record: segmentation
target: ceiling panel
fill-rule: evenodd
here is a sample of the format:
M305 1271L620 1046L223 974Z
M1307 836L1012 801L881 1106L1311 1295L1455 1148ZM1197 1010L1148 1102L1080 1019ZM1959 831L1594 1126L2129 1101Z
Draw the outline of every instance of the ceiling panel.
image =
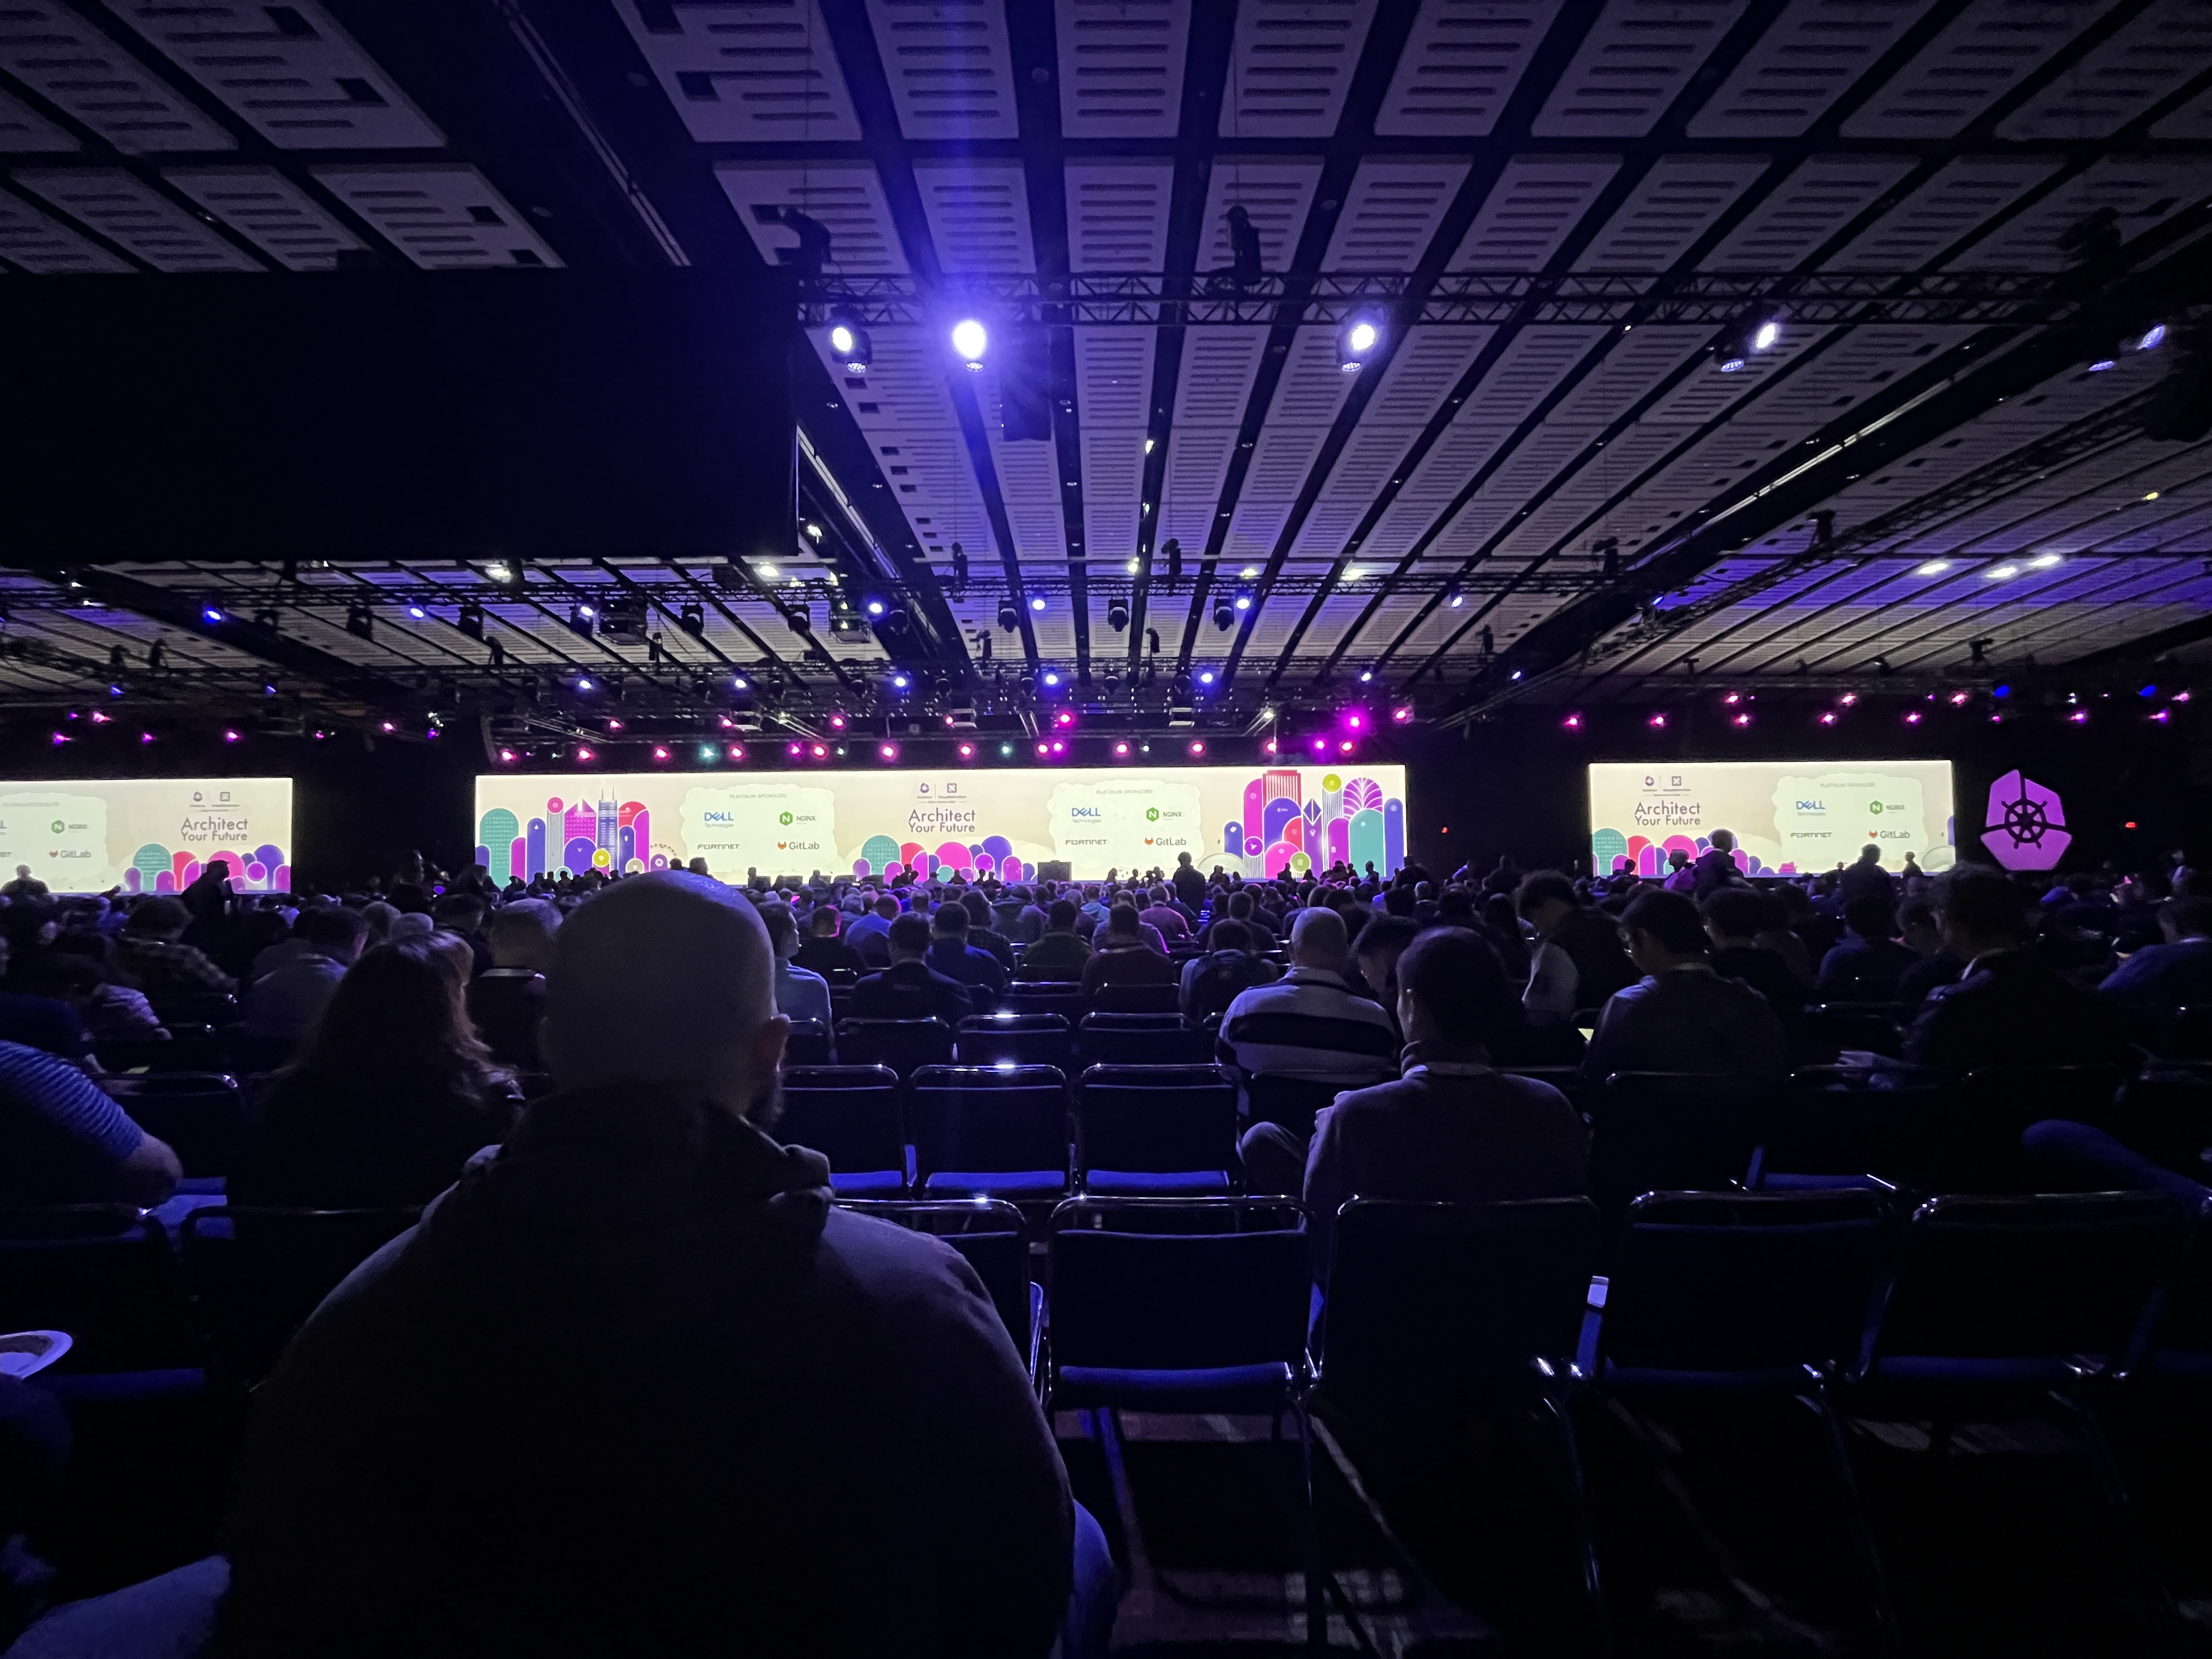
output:
M81 148L77 139L4 88L0 88L0 155L70 153Z
M1375 121L1375 131L1387 137L1482 137L1490 134L1506 101L1513 93L1559 10L1559 0L1424 0Z
M1055 0L1062 133L1074 138L1171 138L1178 131L1192 0Z
M1844 121L1842 132L1853 138L1948 138L1955 137L2008 90L2049 60L2110 6L2112 0L1971 0L1971 3L1905 66Z
M1141 434L1147 426L1157 333L1152 329L1079 326L1073 330L1081 423L1085 428L1133 429Z
M1326 137L1335 131L1376 9L1376 0L1245 0L1238 6L1228 82L1224 92L1218 131L1224 137Z
M1360 162L1322 264L1324 270L1410 272L1421 262L1442 219L1450 207L1471 164L1463 160L1442 161L1370 159Z
M1744 9L1747 0L1608 0L1533 125L1539 137L1639 137L1648 133L1684 89Z
M136 176L119 168L23 169L15 172L15 182L137 258L164 272L260 271L265 268L182 207Z
M1719 88L1702 106L1686 125L1692 138L1729 140L1802 135L1873 67L1878 59L1929 10L1935 0L1796 0L1770 25Z
M169 184L289 270L303 271L334 270L340 253L363 249L362 240L301 187L272 167L164 168L162 177Z
M861 137L850 94L817 0L761 0L757 3L644 3L642 0L614 0L614 7L691 137L704 143L787 141L850 142Z
M1931 179L1824 264L1824 270L1904 272L1923 269L1946 250L2057 173L2063 164L2055 157L2034 155L1962 156L1946 163Z
M0 191L0 257L28 273L41 275L123 274L133 269L126 261L15 197Z
M905 274L909 267L875 167L865 161L723 161L715 166L716 179L764 259L776 264L798 246L796 234L781 223L779 216L785 208L795 208L823 225L833 236L824 270L853 276Z
M1074 272L1157 272L1164 270L1174 176L1173 161L1164 160L1128 161L1085 161L1067 162L1065 170L1070 266Z
M2108 137L2199 75L2212 60L2212 9L2199 0L2154 0L2152 3L1998 124L1998 136L2014 140L2073 140Z
M1035 269L1024 170L1018 161L971 159L918 162L914 167L915 183L931 231L939 267L945 274L1029 272Z
M227 130L143 65L122 46L58 0L15 0L0 12L0 68L126 155L234 149L237 142Z
M867 0L866 9L902 134L909 139L987 139L1019 136L1005 9L993 0Z
M1581 222L1589 207L1621 167L1620 156L1520 155L1509 160L1448 264L1449 271L1535 272L1545 269Z
M318 0L292 0L281 7L231 0L201 0L183 8L165 0L105 0L108 6L270 143L286 149L440 148L446 137L387 74L357 46Z
M1085 552L1095 564L1117 566L1135 554L1139 538L1145 434L1141 428L1113 427L1092 428L1086 418L1081 437L1084 507L1083 532Z
M2130 240L2212 193L2212 158L2107 157L2060 185L1952 260L1950 269L2058 271L2076 262L2078 256L2063 245L2069 234L2106 216L2114 219L2123 240Z
M1731 229L1698 264L1701 270L1758 273L1792 270L1911 173L1917 162L1904 155L1818 155L1808 158Z
M549 268L563 263L475 167L438 162L375 166L328 166L313 168L313 176L356 213L373 225L414 263L423 269Z
M1579 270L1656 274L1670 270L1769 167L1764 156L1671 155L1660 157L1574 263Z

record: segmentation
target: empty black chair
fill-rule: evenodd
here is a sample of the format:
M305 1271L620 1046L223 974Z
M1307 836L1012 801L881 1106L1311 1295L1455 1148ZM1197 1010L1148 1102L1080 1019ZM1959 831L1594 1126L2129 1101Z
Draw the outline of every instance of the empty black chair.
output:
M923 1194L933 1197L968 1194L1016 1200L1041 1200L1065 1196L1068 1183L1069 1139L1066 1085L1064 1074L1049 1066L966 1066L923 1067L909 1081L908 1115L916 1172Z
M1332 1401L1354 1412L1449 1412L1529 1390L1538 1358L1565 1363L1575 1355L1589 1285L1597 1261L1600 1216L1587 1197L1461 1204L1353 1199L1339 1211L1322 1329L1321 1386Z
M816 1066L833 1063L829 1030L821 1021L795 1020L790 1024L784 1055L784 1064L787 1066Z
M1115 1013L1179 1013L1179 988L1176 984L1103 984L1091 998L1091 1006L1095 1012Z
M1846 1068L1815 1067L1796 1072L1765 1120L1760 1142L1745 1176L1745 1185L1758 1190L1785 1191L1861 1183L1870 1176L1892 1186L1913 1187L1932 1166L1942 1132L1946 1094L1931 1073L1887 1073L1875 1081Z
M1601 1385L1623 1387L1802 1388L1809 1368L1826 1373L1856 1362L1893 1249L1896 1227L1887 1194L1846 1190L1782 1194L1658 1193L1641 1197L1628 1210L1606 1297L1595 1379Z
M1251 1122L1275 1122L1309 1135L1313 1130L1318 1111L1332 1103L1341 1087L1334 1083L1258 1073L1243 1079L1245 1115Z
M276 1072L290 1063L300 1043L295 1038L257 1033L240 1024L219 1034L224 1060L222 1069L238 1078Z
M853 1018L840 1021L836 1029L837 1050L843 1064L849 1066L884 1066L903 1079L923 1066L950 1064L955 1053L953 1029L940 1019L889 1020Z
M1961 1394L1993 1390L2036 1393L2065 1387L2081 1374L2123 1363L2137 1344L2154 1291L2176 1260L2185 1222L2168 1199L2153 1192L1936 1197L1918 1206L1906 1228L1897 1273L1862 1370L1867 1385Z
M1630 1207L1607 1286L1593 1369L1595 1387L1638 1400L1725 1393L1810 1398L1820 1413L1824 1459L1839 1492L1877 1641L1884 1650L1895 1650L1895 1621L1881 1562L1863 1516L1846 1443L1830 1398L1828 1382L1857 1360L1893 1259L1897 1227L1888 1194L1868 1190L1779 1194L1662 1193L1642 1197Z
M1004 1006L992 1014L970 1017L962 1022L956 1036L958 1063L963 1066L990 1065L1051 1066L1066 1073L1074 1070L1074 1043L1069 1019L1057 1013L1018 1012Z
M1949 1084L1943 1114L1943 1135L1921 1183L1925 1191L1984 1193L2022 1192L2031 1185L2021 1158L2020 1136L2033 1122L2059 1119L2102 1125L2112 1120L2116 1100L2130 1073L2118 1066L1992 1067L1978 1070Z
M1105 1435L1115 1410L1293 1414L1299 1423L1300 1518L1306 1565L1308 1645L1317 1650L1327 1646L1320 1555L1313 1510L1310 1427L1302 1399L1310 1369L1305 1345L1310 1288L1309 1240L1299 1206L1280 1200L1228 1200L1182 1201L1076 1199L1056 1208L1050 1220L1052 1322L1048 1409L1097 1409Z
M67 1372L152 1372L198 1368L202 1361L177 1257L162 1225L129 1206L71 1206L0 1212L0 1329L52 1328L69 1333L75 1344L56 1369Z
M185 1219L180 1234L185 1276L223 1378L238 1387L251 1387L269 1375L283 1347L320 1302L365 1259L415 1224L420 1212L413 1208L349 1210L217 1207L195 1211Z
M1654 1190L1724 1190L1743 1175L1759 1137L1766 1092L1733 1076L1618 1072L1584 1103L1591 1121L1590 1176L1592 1194L1608 1217L1619 1217L1636 1197Z
M984 1285L1018 1351L1026 1358L1033 1386L1038 1382L1039 1346L1042 1333L1042 1289L1030 1279L1028 1238L1020 1211L1004 1201L840 1200L841 1207L936 1237L966 1259Z
M1885 1002L1844 1002L1817 1005L1805 1008L1790 1021L1794 1048L1810 1062L1830 1062L1844 1049L1895 1057L1902 1053L1901 1033L1891 1004Z
M141 1128L173 1147L189 1177L227 1176L246 1132L247 1117L241 1091L234 1079L222 1073L162 1072L103 1077L101 1085Z
M1042 1013L1058 1014L1073 1026L1089 1010L1089 1001L1079 981L1021 980L1011 984L999 1000L998 1011L1018 1014Z
M834 1066L792 1068L781 1078L782 1115L775 1128L780 1139L821 1152L831 1165L833 1189L841 1196L894 1196L904 1194L911 1179L900 1081L896 1074L883 1066L851 1064Z
M1076 1031L1076 1048L1084 1065L1204 1065L1212 1059L1213 1040L1206 1032L1189 1027L1175 1013L1098 1012L1085 1016Z
M1094 1066L1077 1081L1075 1107L1078 1183L1088 1192L1140 1195L1226 1194L1236 1173L1237 1091L1234 1082L1217 1066Z

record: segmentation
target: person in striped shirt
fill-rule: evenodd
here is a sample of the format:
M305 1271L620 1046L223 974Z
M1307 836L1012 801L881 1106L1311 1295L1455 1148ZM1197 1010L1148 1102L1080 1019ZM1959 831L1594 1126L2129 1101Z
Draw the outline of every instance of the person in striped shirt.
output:
M1218 1044L1218 1056L1243 1079L1267 1074L1334 1085L1340 1091L1370 1087L1393 1073L1399 1043L1390 1018L1379 1003L1352 992L1347 982L1348 933L1342 917L1332 908L1312 907L1297 912L1291 927L1290 970L1280 981L1242 991L1231 1002L1223 1019ZM1292 1195L1301 1193L1310 1134L1286 1124L1257 1123L1245 1135L1241 1148L1251 1190Z

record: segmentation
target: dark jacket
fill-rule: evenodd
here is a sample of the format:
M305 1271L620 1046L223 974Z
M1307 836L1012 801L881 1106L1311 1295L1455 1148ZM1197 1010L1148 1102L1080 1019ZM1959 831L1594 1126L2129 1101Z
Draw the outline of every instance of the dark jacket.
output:
M2133 1058L2124 1014L2111 1000L2076 988L2026 951L2008 951L1977 957L1960 981L1930 992L1905 1038L1905 1059L1954 1076L1984 1068L2127 1063Z
M1092 954L1091 946L1071 930L1047 930L1027 949L1019 967L1024 977L1036 980L1079 981Z
M1929 992L1939 987L1954 983L1963 975L1965 963L1949 950L1940 950L1931 955L1921 957L1899 977L1896 1000L1905 1007L1917 1009Z
M950 1247L896 1225L830 1208L826 1164L720 1109L659 1094L572 1093L534 1103L507 1146L352 1275L317 1311L261 1391L226 1540L233 1568L225 1655L428 1656L641 1654L1045 1655L1068 1594L1073 1514L1061 1462L1015 1350L975 1273Z
M519 1104L501 1079L477 1090L447 1077L385 1074L348 1086L347 1080L294 1071L280 1074L228 1175L225 1191L231 1202L243 1205L331 1208L417 1206L427 1203L455 1182L470 1157L509 1134Z
M1580 906L1565 918L1550 940L1566 953L1577 969L1576 1003L1578 1010L1601 1007L1608 997L1638 980L1636 970L1619 941L1617 921L1595 908Z
M1619 991L1606 1005L1583 1061L1586 1075L1600 1080L1617 1072L1654 1072L1725 1075L1758 1083L1779 1083L1788 1069L1786 1034L1780 1017L1760 993L1701 963L1668 969Z
M2212 1005L2212 938L2194 938L2175 943L2148 945L2134 952L2098 987L2103 996L2115 1000L2146 1018L2160 1019L2183 1006Z
M969 988L972 1002L978 1012L988 1012L1005 987L1009 975L989 951L944 936L935 937L924 959L934 972Z
M1238 994L1254 985L1272 983L1281 975L1274 964L1243 951L1224 949L1195 959L1183 969L1181 998L1184 1017L1196 1023L1224 1012Z
M857 975L867 972L869 968L856 949L843 938L810 936L800 944L793 958L793 965L825 976L833 970L848 970Z
M1350 1197L1485 1203L1578 1195L1588 1191L1586 1139L1582 1119L1565 1097L1549 1084L1495 1072L1480 1051L1433 1051L1418 1043L1404 1050L1405 1072L1400 1079L1341 1094L1320 1112L1308 1158L1304 1194L1318 1243L1326 1243L1338 1208Z
M939 1018L953 1025L975 1011L968 987L930 968L927 963L918 960L894 963L882 971L860 979L853 988L848 1012L851 1018L885 1019Z
M1739 980L1761 993L1779 1014L1790 1015L1802 1010L1805 1000L1803 987L1782 956L1775 951L1756 946L1717 947L1708 957L1715 970L1724 977Z
M1891 939L1868 940L1851 934L1828 951L1821 961L1814 994L1823 1000L1886 1002L1896 1000L1899 983L1905 973L1917 963L1919 957L1908 946Z
M1097 949L1083 971L1082 979L1085 992L1095 994L1103 985L1177 985L1180 969L1176 963L1146 945L1139 944L1120 947Z

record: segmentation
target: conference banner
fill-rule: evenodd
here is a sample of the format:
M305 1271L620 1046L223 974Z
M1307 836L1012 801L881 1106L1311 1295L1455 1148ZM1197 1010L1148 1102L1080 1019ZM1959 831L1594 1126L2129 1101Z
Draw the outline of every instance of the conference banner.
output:
M1694 858L1710 846L1712 831L1726 828L1735 838L1735 862L1748 874L1816 873L1855 861L1866 844L1879 847L1885 868L1899 870L1907 852L1927 872L1947 868L1955 859L1952 770L1949 761L1836 762L1599 763L1588 768L1593 870L1602 875L1624 867L1649 877L1665 873L1670 852L1680 848Z
M19 864L56 892L174 893L191 884L215 860L226 863L234 890L289 891L291 879L293 784L289 778L0 781L0 880L10 879Z
M501 881L562 871L647 872L702 859L715 877L884 874L899 870L1029 879L1048 864L1080 880L1174 866L1185 851L1203 872L1218 867L1249 877L1325 869L1338 861L1388 874L1406 861L1405 769L1400 765L1334 767L1040 768L996 769L787 772L750 775L687 774L480 775L476 782L477 860Z

